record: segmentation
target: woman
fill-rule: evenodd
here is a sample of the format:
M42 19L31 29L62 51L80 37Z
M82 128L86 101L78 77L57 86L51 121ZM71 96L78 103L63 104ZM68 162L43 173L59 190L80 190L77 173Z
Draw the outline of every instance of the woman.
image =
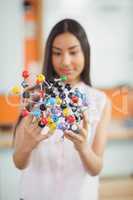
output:
M76 134L71 131L66 131L63 133L59 133L62 131L56 130L52 136L48 133L43 134L37 124L32 123L33 117L31 116L26 117L20 121L17 125L15 137L15 150L13 155L13 159L16 167L22 170L22 175L20 187L20 199L29 200L74 200L98 200L99 173L101 172L103 165L103 155L107 138L107 134L106 129L109 122L111 110L110 102L104 93L92 87L90 79L90 48L86 34L84 30L80 24L74 20L70 19L64 19L54 26L48 38L45 51L44 64L43 72L48 80L55 77L59 77L64 74L68 77L66 82L71 84L73 88L77 88L86 94L89 102L88 111L83 114L83 122L81 127L80 125L80 134ZM64 133L64 140L62 140L62 136Z

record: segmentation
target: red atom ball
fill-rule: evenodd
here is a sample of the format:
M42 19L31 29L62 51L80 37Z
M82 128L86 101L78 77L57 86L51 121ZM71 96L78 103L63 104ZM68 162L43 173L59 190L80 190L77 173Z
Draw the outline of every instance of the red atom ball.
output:
M23 110L22 112L22 116L25 117L29 115L29 112L27 110Z
M45 117L44 116L41 120L41 123L46 125L48 122L47 118Z
M22 73L22 75L24 78L28 78L29 76L29 72L26 70L25 69Z
M75 116L73 115L71 115L67 117L67 119L68 123L72 123L75 122Z
M78 101L78 97L76 96L72 96L72 98L71 98L73 102L73 103L77 103Z

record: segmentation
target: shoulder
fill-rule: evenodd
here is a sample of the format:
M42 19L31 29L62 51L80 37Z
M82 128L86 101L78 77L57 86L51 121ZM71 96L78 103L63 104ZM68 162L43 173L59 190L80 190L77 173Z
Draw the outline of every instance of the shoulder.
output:
M97 88L89 86L83 83L85 88L85 92L88 98L89 99L99 106L102 104L104 106L108 100L107 96L104 91L101 90Z
M108 97L105 92L99 89L93 88L93 92L94 90L96 97L97 95L96 100L97 98L97 104L101 104L99 106L101 107L100 111L101 109L101 117L105 116L106 118L108 114L108 117L111 113L111 110L112 106L111 101Z
M93 109L93 116L94 114L94 109L96 114L99 119L104 115L107 116L107 112L109 116L109 113L111 113L111 107L112 107L110 99L108 98L105 92L99 89L92 87L89 86L84 84L86 88L86 92L88 99L90 107L91 112Z
M86 91L86 93L93 95L91 96L95 96L104 97L104 99L106 95L105 94L103 91L99 89L88 85L82 82L81 81L80 87Z
M97 88L88 86L86 85L90 94L94 97L97 98L106 98L106 96L105 92L104 92L101 90Z

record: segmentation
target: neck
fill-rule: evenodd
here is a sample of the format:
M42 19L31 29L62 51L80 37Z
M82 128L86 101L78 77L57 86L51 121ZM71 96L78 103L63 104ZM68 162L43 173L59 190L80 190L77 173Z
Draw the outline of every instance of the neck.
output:
M67 80L66 83L68 83L73 86L74 86L80 82L82 80L78 79L76 80Z

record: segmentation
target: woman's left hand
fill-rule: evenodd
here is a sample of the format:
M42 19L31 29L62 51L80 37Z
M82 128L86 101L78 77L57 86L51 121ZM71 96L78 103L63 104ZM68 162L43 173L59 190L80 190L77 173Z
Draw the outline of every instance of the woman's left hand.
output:
M83 115L83 124L82 129L78 124L79 132L78 134L68 130L64 132L64 136L71 141L72 141L75 147L78 151L82 150L86 145L87 144L88 130L89 127L88 118L87 112L84 112Z

